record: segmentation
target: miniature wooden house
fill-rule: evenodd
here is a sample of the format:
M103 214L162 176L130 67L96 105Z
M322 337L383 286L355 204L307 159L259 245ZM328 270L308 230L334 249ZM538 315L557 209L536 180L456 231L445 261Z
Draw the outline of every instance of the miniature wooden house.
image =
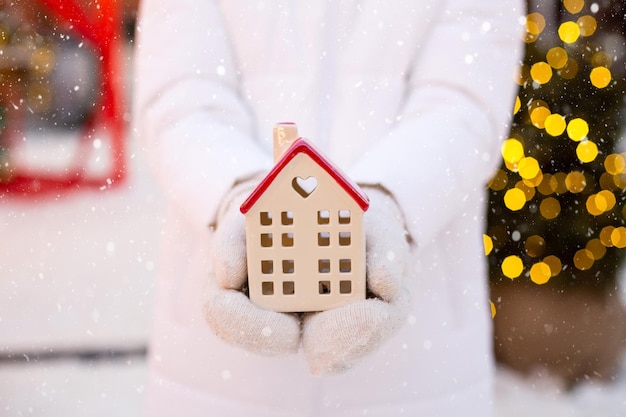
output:
M278 160L275 166L241 206L241 211L246 217L246 230L249 296L252 301L262 308L283 312L322 311L366 298L365 265L365 242L363 230L363 216L369 205L367 196L351 182L307 141L297 137L297 131L294 124L279 124L274 130L275 156Z

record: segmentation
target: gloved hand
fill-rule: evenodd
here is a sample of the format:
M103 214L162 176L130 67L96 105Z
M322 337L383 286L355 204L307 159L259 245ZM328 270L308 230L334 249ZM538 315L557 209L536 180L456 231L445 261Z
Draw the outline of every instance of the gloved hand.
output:
M270 355L297 353L300 343L300 318L295 314L280 313L262 309L253 304L242 291L247 284L247 264L245 234L245 218L239 210L240 206L258 183L258 179L240 183L231 191L219 213L213 241L212 256L213 276L209 277L212 297L205 307L205 319L216 334L227 342L253 352Z
M239 211L239 206L251 191L254 184L244 183L232 191L233 196L220 212L214 238L213 257L214 275L211 279L215 294L208 302L206 308L206 320L218 336L230 343L254 352L269 354L297 353L302 336L303 349L312 373L318 375L336 373L346 370L363 357L374 351L402 325L407 314L409 301L407 292L403 284L409 257L409 246L401 214L393 199L379 189L373 188L367 191L370 198L370 207L364 217L364 229L366 236L366 269L368 296L366 300L323 312L307 313L303 315L273 312L256 307L242 291L247 281L245 234L245 219Z
M304 317L303 347L312 373L317 375L337 373L348 369L360 359L373 352L400 328L408 314L409 296L403 281L406 276L409 263L409 242L400 210L393 199L383 191L376 188L364 189L370 198L370 206L364 217L364 229L366 241L366 271L368 295L367 299L334 309L308 315Z

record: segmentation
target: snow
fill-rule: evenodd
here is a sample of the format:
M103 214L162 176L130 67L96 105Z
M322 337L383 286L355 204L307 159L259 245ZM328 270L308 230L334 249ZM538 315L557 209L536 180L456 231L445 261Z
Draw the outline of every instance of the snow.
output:
M605 382L594 380L589 380L570 390L559 381L540 372L531 377L524 377L504 369L499 369L496 382L496 415L502 417L617 417L626 416L626 354L622 361L622 371L613 381Z
M27 200L12 199L0 201L0 416L71 417L140 416L147 381L147 365L144 353L149 335L153 288L158 262L159 229L163 221L163 197L150 175L140 145L130 138L128 181L120 186L105 190L84 190L58 198L49 198L36 204ZM531 377L524 377L504 369L497 370L495 406L497 417L609 417L626 416L626 352L619 375L609 383L590 380L571 390L540 372ZM22 164L38 164L45 170L61 168L73 150L74 144L70 134L58 138L28 142L18 155ZM93 144L96 160L92 161L96 171L107 164L105 138L95 137ZM231 372L226 369L220 372L225 381L231 378ZM416 325L420 319L410 316L408 325ZM432 348L430 341L424 341L424 349ZM263 333L269 335L273 329L266 328Z
M147 175L138 173L147 171L142 157L132 158L128 182L116 188L103 190L95 189L45 197L39 204L27 199L0 199L0 238L2 243L0 253L0 298L0 354L5 350L36 351L50 347L61 348L91 348L105 345L126 348L145 344L148 333L155 268L162 205L158 189ZM137 149L130 149L136 154L141 154Z
M0 409L1 416L135 416L140 415L147 375L145 356L141 352L145 348L149 333L153 287L158 259L158 230L163 219L161 194L150 176L139 145L131 141L130 173L128 182L119 187L104 191L95 190L83 191L36 204L21 199L0 202L0 237L2 244L0 255ZM626 354L621 373L609 383L590 380L571 390L539 372L534 377L523 377L502 368L497 373L495 406L498 417L557 417L626 416ZM107 351L123 352L119 356L107 357ZM96 354L77 356L73 354L86 351ZM223 370L222 377L228 379L231 372Z

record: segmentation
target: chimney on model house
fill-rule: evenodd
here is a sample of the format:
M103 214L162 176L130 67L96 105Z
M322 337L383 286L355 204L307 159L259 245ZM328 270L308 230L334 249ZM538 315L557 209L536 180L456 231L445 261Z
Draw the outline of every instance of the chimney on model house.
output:
M274 160L275 164L289 148L290 148L294 141L298 139L298 132L296 124L292 122L282 122L275 125L273 129L273 140Z

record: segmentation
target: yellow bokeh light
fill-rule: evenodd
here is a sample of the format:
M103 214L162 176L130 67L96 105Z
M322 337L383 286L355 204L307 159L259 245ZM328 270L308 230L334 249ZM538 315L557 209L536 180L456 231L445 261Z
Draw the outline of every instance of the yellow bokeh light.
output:
M545 240L541 236L537 235L532 235L526 239L524 247L527 254L532 257L538 257L542 255L545 249Z
M602 190L597 194L597 198L595 199L602 199L605 207L604 210L605 212L613 209L616 203L616 198L614 194L610 191L608 190Z
M527 179L524 178L522 181L525 186L530 188L533 189L540 185L543 180L543 174L540 170L537 175L535 177ZM534 197L534 190L532 194Z
M488 185L489 188L495 191L499 191L505 188L508 183L508 179L507 175L503 170L499 169L498 169L495 175L493 176Z
M597 260L602 259L606 253L606 246L602 244L601 240L597 238L588 241L586 245L586 249L590 251L594 259Z
M612 238L612 234L616 227L612 226L605 226L601 231L599 235L599 238L602 244L606 247L612 247L613 245Z
M581 35L585 37L590 36L594 34L597 28L597 22L594 17L589 15L585 15L580 17L577 21L578 26L579 24Z
M626 174L622 173L621 174L615 175L613 176L613 180L615 184L618 188L625 189L626 189Z
M517 188L512 188L507 191L504 196L504 201L505 205L508 209L513 211L517 211L523 208L526 202L526 198L525 194L521 189Z
M587 270L592 267L594 262L593 255L588 249L579 249L575 254L573 259L575 267L580 270Z
M565 178L565 182L566 190L572 193L578 193L582 192L585 188L587 184L586 179L583 173L576 171L574 171L567 174Z
M517 172L517 163L511 163L508 161L504 160L505 164L505 166L509 171L513 172Z
M520 110L521 106L521 101L519 97L520 96L516 96L515 102L514 105L513 114L515 114Z
M542 200L540 204L540 212L543 217L549 220L556 218L560 214L561 208L559 201L553 197L549 197Z
M560 259L557 256L551 255L544 258L543 262L547 264L550 268L552 277L556 276L557 275L561 272L562 268L562 264Z
M612 64L613 57L609 54L604 51L596 51L592 56L590 62L593 67L605 67L609 68Z
M31 68L40 74L47 74L51 72L54 68L56 64L56 56L53 50L45 47L39 47L33 52L31 56L30 63Z
M43 81L38 82L32 82L27 87L26 93L29 110L36 112L44 112L49 110L53 100L53 92L48 83Z
M610 238L611 238L611 242L613 246L621 249L626 247L626 228L620 226L620 227L615 228L612 230Z
M545 129L548 134L554 137L561 135L565 131L566 127L566 122L564 117L559 114L554 113L545 118L544 125Z
M521 180L523 181L519 181L515 184L515 188L519 189L520 190L524 193L525 199L527 202L529 201L534 197L535 193L535 187L533 186L526 185L525 180Z
M495 304L491 301L490 300L490 306L492 320L496 315L496 308Z
M604 198L600 197L596 194L592 194L587 198L586 203L586 208L589 213L594 216L599 216L603 214L607 206Z
M560 194L564 194L568 192L567 181L568 174L567 174L563 172L558 172L554 174L553 175L553 176L556 181L556 186L555 193ZM583 178L584 180L584 176L583 174Z
M504 160L514 164L518 163L524 156L524 149L523 145L518 139L511 138L504 141L501 147L501 153Z
M532 179L536 177L540 173L540 169L538 161L532 157L525 157L518 161L518 168L519 174L522 178L527 179Z
M542 182L537 186L537 190L542 194L546 196L556 192L558 184L556 177L548 173L543 175Z
M611 73L609 69L605 67L597 67L593 68L590 74L590 79L593 85L598 88L605 88L611 81L612 77Z
M548 63L544 62L537 62L531 66L530 73L532 80L540 84L545 84L549 82L552 77L552 67Z
M571 120L570 120L567 126L567 134L570 139L574 141L579 142L583 140L588 135L589 131L588 123L584 119L580 118L576 118Z
M549 265L543 262L538 262L533 265L530 270L530 277L532 281L536 284L541 285L546 283L551 278L552 274L551 269Z
M528 33L534 35L538 35L544 30L545 26L545 20L544 16L539 13L529 13L526 18L526 29Z
M607 211L608 207L608 202L604 197L599 194L596 194L589 197L589 198L594 200L596 208L602 212L603 212Z
M540 106L533 109L530 114L530 118L533 125L538 128L543 129L545 120L552 112L545 106Z
M582 9L584 5L584 0L564 0L563 3L564 6L567 11L572 14L576 14L580 12Z
M493 242L490 236L483 234L483 241L485 253L485 255L489 255L493 249Z
M568 21L564 22L559 26L558 31L559 38L565 43L570 44L575 42L579 38L580 34L580 28L576 22Z
M581 142L577 145L576 152L578 158L581 162L586 163L592 162L597 157L598 153L598 149L597 145L593 142L589 140L586 140Z
M626 161L621 154L610 154L605 158L604 165L606 172L612 175L618 175L624 172L624 170L626 167Z
M510 255L503 260L501 267L503 274L510 279L514 279L520 276L523 270L523 262L518 256L514 255Z
M561 47L554 47L549 49L546 55L546 59L548 63L551 67L555 69L559 69L563 68L566 64L568 60L568 55L565 49Z
M615 179L614 181L615 176L610 174L606 172L605 172L600 175L600 176L598 184L599 183L601 189L615 190L617 188L616 186Z
M529 70L527 65L523 64L516 68L516 73L514 77L514 81L520 86L522 86L526 83L529 78Z
M568 80L575 78L578 73L579 66L576 60L569 57L564 67L560 69L558 73L563 79Z

